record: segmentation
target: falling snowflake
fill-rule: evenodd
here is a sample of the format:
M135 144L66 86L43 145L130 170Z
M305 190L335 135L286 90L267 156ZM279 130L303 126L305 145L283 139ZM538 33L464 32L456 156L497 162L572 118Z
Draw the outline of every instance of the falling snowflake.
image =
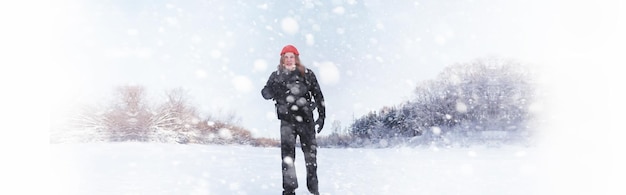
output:
M286 17L281 20L281 27L284 33L292 35L299 31L299 25L297 21L294 18L290 17Z

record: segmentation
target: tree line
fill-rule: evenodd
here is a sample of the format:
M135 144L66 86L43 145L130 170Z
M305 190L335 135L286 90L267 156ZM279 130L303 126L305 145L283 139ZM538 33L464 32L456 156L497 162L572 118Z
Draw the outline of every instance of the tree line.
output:
M335 134L322 138L322 142L331 146L346 147L376 146L385 147L401 144L423 145L427 144L467 146L473 144L482 144L495 145L511 143L529 144L534 130L539 122L534 109L538 107L538 92L536 88L535 76L529 68L520 62L508 59L494 58L476 59L470 63L458 64L448 67L435 79L420 83L415 89L413 97L409 100L398 105L382 108L355 119L344 134Z
M322 147L388 147L405 144L414 145L455 145L521 143L528 144L536 127L540 122L534 110L539 104L539 93L535 86L535 78L531 70L525 65L513 60L497 58L485 58L466 63L453 65L448 67L434 79L419 83L414 90L413 97L409 100L393 106L384 107L354 119L347 127L342 127L341 121L332 121L330 129L333 133L327 136L318 136L318 144ZM210 116L202 118L196 109L190 103L183 89L167 90L165 101L155 104L148 104L145 88L140 86L123 86L116 89L113 101L101 107L86 106L73 116L69 124L71 130L51 132L51 142L109 142L128 141L211 144L244 144L258 146L279 146L279 140L267 138L254 138L249 130L237 125L233 120L236 116L233 112L225 119L220 120Z
M69 121L67 126L61 130L53 131L51 137L51 143L74 142L118 142L129 141L192 144L242 144L258 146L279 146L279 141L275 139L263 138L254 138L250 131L234 123L235 114L233 113L221 120L211 116L201 118L199 112L190 103L183 89L176 89L167 91L165 101L154 105L148 104L145 87L139 86L121 86L116 89L113 100L104 106L99 107L87 105L74 114Z

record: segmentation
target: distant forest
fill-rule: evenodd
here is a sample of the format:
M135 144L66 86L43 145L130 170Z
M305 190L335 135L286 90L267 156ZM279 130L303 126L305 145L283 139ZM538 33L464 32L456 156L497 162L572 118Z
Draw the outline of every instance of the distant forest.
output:
M457 64L447 67L437 78L419 83L411 99L394 106L384 107L355 119L349 126L342 128L340 121L326 121L333 134L326 136L318 136L318 144L322 147L390 147L400 145L416 145L465 146L477 144L497 145L506 144L530 144L533 133L540 122L536 115L536 109L540 108L539 95L532 70L518 61L499 58L483 58L467 63ZM189 103L183 90L179 89L168 91L166 101L156 105L147 104L144 87L139 86L123 86L116 90L114 101L104 106L85 106L71 118L70 122L62 127L56 127L51 130L51 143L79 142L143 141L150 142L213 144L240 144L279 147L279 140L267 138L254 138L249 131L232 121L233 115L220 120L210 117L200 118L196 108Z
M347 130L340 130L336 129L334 134L324 138L323 145L337 146L342 147L349 146L353 147L370 146L384 147L402 144L421 145L428 144L465 146L475 144L499 145L504 144L530 144L532 134L540 122L536 115L536 111L540 106L538 99L540 94L535 86L535 76L528 67L514 60L496 58L477 59L469 63L458 64L447 67L436 79L420 83L414 90L414 95L412 99L394 106L381 108L378 112L371 112L354 120Z

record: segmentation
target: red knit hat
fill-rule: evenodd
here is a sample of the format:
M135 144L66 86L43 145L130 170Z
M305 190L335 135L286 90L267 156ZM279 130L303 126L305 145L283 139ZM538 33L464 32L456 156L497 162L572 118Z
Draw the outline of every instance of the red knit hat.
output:
M281 56L286 53L289 52L291 52L295 54L295 55L299 55L299 53L297 49L292 45L287 45L285 46L284 46L280 54Z

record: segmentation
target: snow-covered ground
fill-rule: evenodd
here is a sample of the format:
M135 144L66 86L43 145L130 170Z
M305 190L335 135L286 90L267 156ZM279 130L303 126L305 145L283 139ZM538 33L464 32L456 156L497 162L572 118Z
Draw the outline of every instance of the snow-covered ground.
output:
M187 145L148 143L91 143L89 144L53 144L50 149L52 178L50 182L54 194L259 194L281 194L280 153L279 148L260 148L248 146ZM322 194L481 194L549 194L544 163L537 147L517 147L508 146L500 148L474 147L468 148L436 148L432 147L377 149L335 149L321 148L318 155L320 188ZM296 164L300 186L296 194L307 194L302 153L298 150Z

